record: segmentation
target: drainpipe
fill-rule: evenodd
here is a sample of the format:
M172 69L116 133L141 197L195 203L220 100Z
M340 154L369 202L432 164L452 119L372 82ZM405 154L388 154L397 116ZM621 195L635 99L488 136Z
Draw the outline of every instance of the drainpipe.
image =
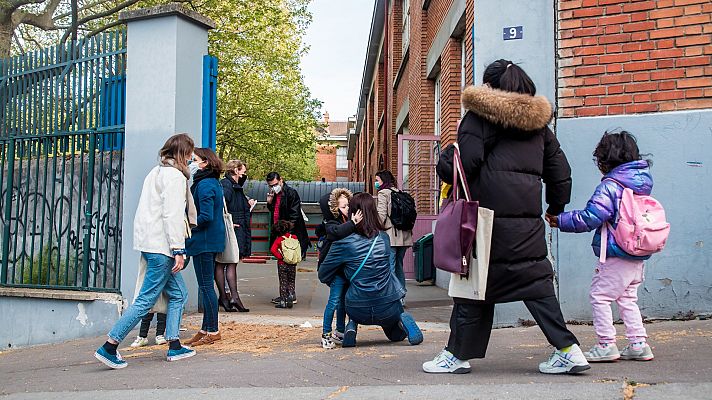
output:
M384 0L384 43L383 47L384 51L384 68L385 66L384 75L384 131L385 159L388 160L390 153L390 138L388 133L390 125L388 118L389 103L388 92L389 83L388 76L391 71L388 63L389 41L389 12L388 14L390 0ZM386 167L385 169L390 169L390 167Z

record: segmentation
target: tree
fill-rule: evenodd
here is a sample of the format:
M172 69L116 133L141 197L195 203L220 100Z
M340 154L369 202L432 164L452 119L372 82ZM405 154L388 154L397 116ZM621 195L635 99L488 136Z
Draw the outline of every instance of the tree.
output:
M210 52L219 56L217 142L219 154L225 159L238 158L248 162L253 176L264 176L268 171L277 170L290 180L312 180L317 173L315 131L319 124L321 103L312 97L302 78L299 65L301 57L307 49L302 44L302 38L312 18L306 7L311 0L265 0L258 2L243 0L212 0L204 6L205 13L216 20L218 28L210 33Z
M119 12L137 4L141 0L0 0L0 59L9 57L12 51L13 43L22 52L26 46L33 47L42 47L82 36L91 36L117 25L116 18Z
M217 143L219 155L225 159L238 158L249 163L252 176L261 176L272 170L279 170L289 180L312 180L317 174L315 130L319 125L321 103L312 97L301 76L300 59L307 49L302 43L306 28L312 19L307 7L311 0L198 0L194 2L184 0L184 5L213 19L218 27L209 34L210 52L219 58L217 126ZM169 2L165 0L0 0L0 59L10 54L13 39L16 53L23 51L23 45L34 48L47 46L79 36L90 36L118 25L117 19L119 10L151 6Z

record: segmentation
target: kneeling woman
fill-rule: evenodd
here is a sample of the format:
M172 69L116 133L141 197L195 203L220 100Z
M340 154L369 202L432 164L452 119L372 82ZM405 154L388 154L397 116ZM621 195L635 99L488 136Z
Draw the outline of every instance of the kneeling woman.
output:
M390 260L391 247L388 235L382 231L383 227L380 221L374 199L368 193L359 193L353 197L349 206L350 215L362 210L363 218L362 223L356 226L356 232L345 238L333 243L326 258L321 264L318 272L320 281L328 285L341 271L350 282L345 298L346 311L350 319L344 334L343 347L353 347L356 343L357 324L381 326L390 341L401 341L408 338L410 344L416 345L422 342L423 336L412 316L404 311L400 301L405 296L405 290L394 275Z

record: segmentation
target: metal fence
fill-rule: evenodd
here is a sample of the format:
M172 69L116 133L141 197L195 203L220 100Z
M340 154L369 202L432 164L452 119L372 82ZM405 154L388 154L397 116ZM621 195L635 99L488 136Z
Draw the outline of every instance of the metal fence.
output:
M126 30L120 30L40 50L0 61L0 136L7 137L14 135L37 135L58 132L84 131L101 128L118 127L123 126L126 53Z
M112 132L69 133L8 138L0 138L0 186L2 190L0 201L0 217L3 223L2 264L0 271L0 284L9 286L46 287L68 289L117 290L120 282L121 208L123 173L123 150L100 150L108 143L115 143L121 139L120 131Z
M121 209L123 171L126 47L126 31L120 30L0 61L0 218L2 222L2 239L0 243L0 286L118 291L120 283Z

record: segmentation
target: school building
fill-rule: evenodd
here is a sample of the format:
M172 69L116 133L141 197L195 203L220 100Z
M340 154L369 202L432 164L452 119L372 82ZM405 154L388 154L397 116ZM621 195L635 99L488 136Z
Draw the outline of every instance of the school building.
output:
M347 182L349 179L348 171L347 148L347 138L350 130L354 130L355 118L350 118L346 121L334 121L330 120L328 112L325 112L323 119L322 126L316 130L317 142L317 146L316 151L318 171L317 179L326 182Z
M414 233L416 238L431 231L437 212L437 189L440 184L433 168L440 148L455 141L458 123L464 112L459 98L465 85L481 84L484 68L500 57L519 64L533 78L539 94L547 97L556 109L552 125L572 165L574 186L570 208L583 208L601 176L590 156L603 131L624 128L637 136L642 153L652 153L655 196L664 204L673 231L665 251L647 262L647 280L640 292L643 314L649 317L668 317L688 313L712 312L712 271L709 267L712 254L704 242L712 240L708 225L712 219L709 185L701 184L710 179L712 135L712 3L708 0L536 0L375 0L354 130L348 136L348 179L363 182L372 193L375 172L389 168L399 180L399 186L412 192L418 203L420 219ZM567 319L590 319L590 307L586 296L594 262L589 244L592 235L552 233L549 238L559 294ZM527 313L520 306L503 307L497 320L504 323ZM439 285L446 285L449 277L438 274Z

